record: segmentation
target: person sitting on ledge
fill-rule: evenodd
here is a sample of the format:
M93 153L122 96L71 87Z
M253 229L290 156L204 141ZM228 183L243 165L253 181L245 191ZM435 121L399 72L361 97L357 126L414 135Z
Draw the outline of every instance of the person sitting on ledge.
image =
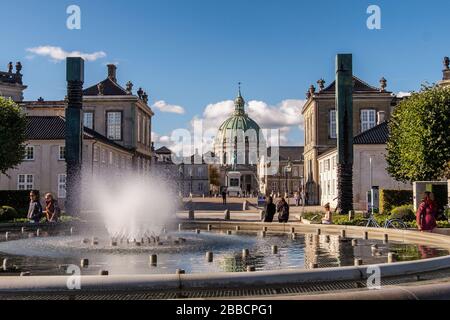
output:
M329 225L333 223L332 220L332 214L331 210L330 203L326 203L324 207L326 212L324 218L322 220L322 224L326 224Z
M39 192L34 190L33 190L31 191L30 192L30 203L27 217L30 221L31 222L35 223L39 223L42 216L42 207L39 198Z
M424 232L433 232L437 226L436 219L436 212L437 212L435 203L432 199L432 192L425 192L424 198L420 204L417 211L416 216L416 220L419 231Z
M45 200L46 204L45 211L47 222L54 223L58 222L59 217L61 211L59 206L57 200L56 201L51 193L47 193L45 196Z

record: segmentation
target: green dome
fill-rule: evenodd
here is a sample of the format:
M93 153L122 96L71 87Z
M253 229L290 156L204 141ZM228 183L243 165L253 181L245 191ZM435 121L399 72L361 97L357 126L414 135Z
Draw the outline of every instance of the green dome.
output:
M235 110L231 117L225 120L219 128L218 133L216 137L216 146L221 146L225 141L230 142L234 142L237 136L244 134L249 130L253 129L256 134L257 141L259 141L260 128L258 124L245 113L245 101L242 96L240 90L238 96L234 102L235 106ZM231 141L227 141L227 139L232 139Z

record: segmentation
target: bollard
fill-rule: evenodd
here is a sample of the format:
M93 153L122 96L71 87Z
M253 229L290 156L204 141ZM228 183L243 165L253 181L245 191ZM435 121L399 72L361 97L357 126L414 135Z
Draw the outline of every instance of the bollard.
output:
M265 220L265 211L263 210L259 210L260 218L261 221Z
M316 234L317 235L321 235L321 229L317 229Z
M89 265L89 260L85 258L83 259L81 259L80 266L84 268L87 268Z
M318 268L318 264L316 263L310 263L310 269L317 269Z
M212 226L213 225L209 224L207 226L207 231L211 231L212 230Z
M178 275L185 274L185 270L181 269L176 269L176 274Z
M20 275L21 277L26 276L31 276L31 273L27 271L28 272L21 272Z
M395 253L391 252L389 252L388 255L388 263L394 263L395 261Z
M342 238L346 238L346 230L341 230L341 236Z
M10 268L9 261L6 257L5 259L4 257L2 265L2 269L3 271L7 271Z
M5 232L5 241L8 241L9 239L9 232Z
M232 235L232 231L231 230L227 230L226 233L228 235Z
M179 224L178 227L178 231L182 231L182 224Z
M388 234L384 234L384 238L383 241L385 244L389 242L389 238Z
M291 234L291 239L294 240L296 239L296 234L294 233Z
M70 234L73 235L74 233L74 229L72 226L70 229Z
M272 247L272 254L277 254L278 252L278 246L274 245Z
M39 227L36 231L36 236L39 237L40 235L40 231Z
M22 227L21 229L21 233L24 234L26 230L25 227Z
M295 233L295 228L293 227L291 227L290 231L291 233Z
M354 262L354 266L359 266L363 265L363 260L359 258L355 258Z
M195 233L198 234L200 234L201 230L200 232L200 229L195 229Z
M110 273L106 270L100 270L99 275L102 276L108 276L109 274Z
M241 210L245 211L248 210L248 204L247 200L244 200L243 205L243 209Z
M267 232L268 228L269 227L264 226L262 230L262 231Z
M325 236L325 241L326 243L330 243L330 236L328 235Z
M111 246L114 246L112 247L117 246L117 241L113 240L111 242Z
M150 265L153 266L157 266L157 256L156 254L152 254L149 259L150 261Z
M261 231L261 237L266 237L266 231Z
M224 212L224 220L230 220L230 210L228 209L227 208Z
M191 220L195 220L195 211L191 209L190 209L188 213L188 219Z
M364 231L363 238L364 240L368 240L369 238L368 231Z
M255 270L256 270L254 266L247 266L247 272L255 272Z
M207 262L213 262L213 252L206 252L206 258Z
M243 249L242 252L242 257L245 258L249 256L249 250L247 249Z
M240 226L236 226L235 229L236 231L240 231Z
M352 239L352 242L351 243L353 247L357 246L358 241L356 240L358 239Z

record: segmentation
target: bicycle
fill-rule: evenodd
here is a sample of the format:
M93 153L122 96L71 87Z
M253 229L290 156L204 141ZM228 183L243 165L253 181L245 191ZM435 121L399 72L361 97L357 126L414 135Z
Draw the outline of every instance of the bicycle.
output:
M406 229L409 227L400 219L387 219L385 220L383 225L380 225L376 220L373 214L370 214L369 218L365 219L363 219L365 220L357 225L362 226L369 228L383 228L402 229Z

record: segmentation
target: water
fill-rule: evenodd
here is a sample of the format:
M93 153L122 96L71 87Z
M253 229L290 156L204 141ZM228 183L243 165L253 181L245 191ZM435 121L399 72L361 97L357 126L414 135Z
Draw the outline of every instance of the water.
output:
M39 238L26 238L0 243L0 258L8 258L17 267L16 271L8 274L16 274L22 271L30 271L34 274L49 275L60 275L65 273L65 264L79 264L81 258L88 258L90 263L88 268L82 268L82 274L98 274L98 270L108 270L110 274L174 274L176 269L184 269L188 273L223 272L239 272L246 271L247 266L255 266L256 270L307 269L311 263L318 263L319 268L347 266L353 265L355 257L362 258L365 264L383 263L387 262L387 252L397 252L399 261L408 261L436 257L450 254L447 250L433 247L402 243L391 242L387 244L373 240L358 240L358 247L352 247L349 240L342 241L336 236L299 235L293 240L286 234L269 234L264 238L252 233L242 233L230 235L219 232L203 232L197 235L192 231L170 234L171 240L163 240L163 245L147 244L138 247L133 243L119 243L117 247L111 246L109 237L100 238L98 245L82 244L83 236L71 236L55 234ZM158 254L158 263L156 267L149 264L150 254ZM214 261L210 263L206 261L205 255L208 250L214 252ZM180 237L187 239L185 243L174 244L173 241ZM249 249L250 255L246 258L242 258L242 249ZM272 254L272 245L278 246L278 254ZM378 249L375 253L370 247L374 244L378 244Z

